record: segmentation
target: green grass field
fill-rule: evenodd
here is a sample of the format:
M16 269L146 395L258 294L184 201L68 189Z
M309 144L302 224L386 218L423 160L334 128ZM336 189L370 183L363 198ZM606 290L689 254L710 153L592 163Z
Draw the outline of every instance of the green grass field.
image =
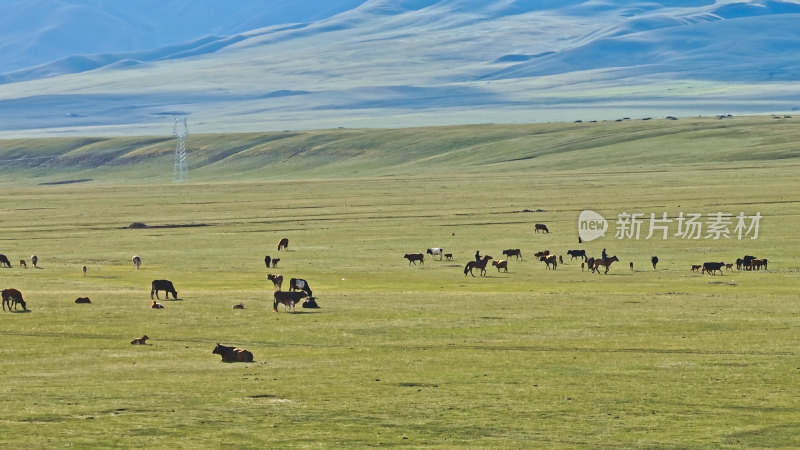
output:
M800 446L800 405L795 397L800 375L797 347L800 339L800 256L797 124L769 117L585 124L563 124L298 133L311 150L286 160L269 135L193 136L188 144L204 162L190 169L190 183L171 184L171 142L133 138L101 142L135 141L118 152L70 140L0 141L5 170L0 176L0 250L14 266L0 269L0 287L22 290L31 312L4 312L0 320L0 448L102 447L165 448L397 447L482 448L795 448ZM619 213L761 213L758 239L682 239L671 234L667 239L616 239L612 230L604 239L578 244L577 218L587 208L614 222ZM274 313L268 272L307 279L321 308ZM523 261L510 260L508 274L490 267L485 277L464 277L463 268L477 250L500 259L503 248L522 248ZM769 271L732 271L712 276L689 272L690 265L709 261L731 262L747 253L769 259ZM565 251L582 248L596 257L604 247L621 259L605 276L584 271ZM165 310L150 309L149 282L163 278L174 281L180 300L163 300ZM226 364L210 352L217 342L246 348L256 355L253 363ZM441 246L455 258L410 266L402 255ZM566 258L556 271L548 270L532 254L545 248ZM106 152L115 156L74 162L75 152ZM20 268L16 263L37 253L40 268ZM265 254L281 258L277 269L264 268ZM238 147L213 163L215 147ZM129 341L146 333L151 345L131 346ZM534 233L533 223L547 223L551 234ZM288 251L275 250L281 236L291 239ZM143 266L134 271L130 258L140 254ZM78 296L90 296L92 305L73 304ZM135 152L155 155L121 162ZM649 265L652 254L661 259L657 271ZM151 228L125 229L137 220ZM47 156L48 165L31 163Z

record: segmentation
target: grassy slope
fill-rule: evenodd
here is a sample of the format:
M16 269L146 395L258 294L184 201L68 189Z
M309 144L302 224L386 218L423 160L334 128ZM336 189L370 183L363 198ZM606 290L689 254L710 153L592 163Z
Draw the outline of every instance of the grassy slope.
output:
M188 447L228 445L262 447L436 446L441 447L797 447L799 410L792 394L797 383L798 278L796 221L800 215L796 160L774 156L791 147L790 122L763 118L730 120L548 125L534 128L497 126L412 130L307 132L293 138L322 145L323 135L351 136L336 148L404 148L403 156L374 150L348 164L312 165L331 157L311 149L285 170L267 165L236 180L234 165L212 164L193 172L192 184L171 185L171 171L124 184L115 182L158 164L143 161L133 166L110 165L74 170L17 169L3 174L1 251L15 261L37 252L42 269L0 269L0 286L22 289L33 312L3 315L0 378L13 381L0 385L0 444L4 449L63 446ZM603 240L582 245L594 255L605 245L623 261L606 276L585 273L572 261L550 272L530 256L544 247L559 253L577 247L575 217L587 207L612 217L619 212L761 212L765 217L759 240ZM277 272L309 279L323 309L292 315L272 312L263 254L281 257ZM710 277L689 273L688 265L708 260L731 260L746 253L770 257L771 271ZM511 262L508 275L490 270L486 278L465 278L461 270L477 249L499 258L502 248L522 248L525 260ZM173 279L182 299L159 311L149 309L148 285L153 278ZM257 356L253 364L222 364L210 352L215 342L245 346ZM439 245L456 255L455 261L408 266L401 254ZM160 224L203 223L204 227L121 230L132 221ZM37 186L38 182L92 177L93 183ZM358 175L415 174L357 178L335 177L341 166ZM145 332L153 339L151 346L133 347L127 342ZM291 238L290 251L279 254L273 249L282 235ZM533 222L548 222L552 234L532 234ZM634 150L634 142L660 149L644 157ZM132 254L144 257L140 272L129 267ZM657 253L662 261L658 271L649 270L649 257ZM738 125L746 131L722 133L712 127ZM263 142L264 136L233 136L230 140ZM73 305L73 298L91 296L94 305ZM664 133L657 130L678 124L685 133ZM391 158L403 161L380 168L375 160ZM230 309L243 300L246 310ZM78 268L89 266L85 279ZM37 433L20 432L35 425Z
M518 170L580 170L592 168L626 169L714 163L761 163L786 160L796 161L798 154L794 149L796 123L791 119L776 119L769 117L745 117L720 120L715 118L563 124L493 125L374 130L355 130L345 129L299 132L189 136L188 141L190 178L200 181L262 179L362 177L440 173L444 170L470 174L501 173ZM149 182L171 181L175 142L168 137L108 138L19 140L0 141L0 157L6 170L0 182L16 175L15 180L56 181L65 176L106 181L136 179Z

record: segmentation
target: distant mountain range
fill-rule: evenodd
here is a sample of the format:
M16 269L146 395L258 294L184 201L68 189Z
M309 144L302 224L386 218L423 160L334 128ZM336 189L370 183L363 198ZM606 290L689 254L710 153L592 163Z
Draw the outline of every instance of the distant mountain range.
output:
M164 134L175 117L188 116L192 130L214 132L349 127L393 127L467 123L608 120L623 116L687 116L717 114L790 113L800 108L800 0L685 0L665 1L607 0L255 0L240 3L224 0L13 0L0 4L0 137L25 135L100 134Z

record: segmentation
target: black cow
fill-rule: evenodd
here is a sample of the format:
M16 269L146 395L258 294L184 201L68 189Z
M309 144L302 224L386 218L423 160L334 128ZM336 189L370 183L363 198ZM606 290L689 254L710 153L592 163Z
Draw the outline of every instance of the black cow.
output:
M657 263L658 265L659 260L657 256L652 256L651 258L651 262L654 270L655 268L656 270Z
M264 260L266 267L266 268L270 268L271 262L271 257L268 255L266 255Z
M171 281L167 280L153 280L151 287L151 298L152 300L155 293L155 297L158 298L158 291L161 290L165 291L165 298L168 299L169 297L169 293L172 293L173 299L177 299L177 292L174 287Z
M571 260L575 258L582 257L585 261L586 259L586 255L585 250L568 250L567 253L571 258Z
M4 312L7 304L10 312L13 304L14 309L17 310L17 305L21 305L25 311L27 311L26 304L24 300L20 291L16 289L5 289L0 293L0 297L2 297L2 304Z
M5 266L10 268L11 266L11 264L9 260L6 256L7 255L0 254L0 265L5 265Z
M722 276L722 272L721 268L725 266L724 262L706 262L703 264L703 268L701 272L701 273L705 273L708 272L709 274L713 274L714 272L719 271Z
M750 270L750 264L752 260L757 258L755 256L747 255L743 257L741 267L745 270Z
M212 352L212 354L220 354L223 362L253 362L253 354L249 351L244 349L228 346L224 346L218 343Z
M294 290L306 292L309 298L313 296L312 291L309 286L306 280L302 279L292 278L291 277L289 287L289 291L296 291Z

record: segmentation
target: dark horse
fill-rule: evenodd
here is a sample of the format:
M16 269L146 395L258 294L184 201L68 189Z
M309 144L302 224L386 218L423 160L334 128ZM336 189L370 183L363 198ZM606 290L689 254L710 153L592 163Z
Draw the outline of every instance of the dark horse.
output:
M605 260L601 258L594 259L593 263L590 266L592 273L596 271L599 275L599 266L605 266L604 274L607 274L608 270L612 263L620 260L616 256L612 256Z
M486 268L488 261L493 257L486 255L479 261L471 261L466 264L464 271L465 277L469 273L474 277L473 269L480 269L481 273L481 276L485 276L486 272Z

